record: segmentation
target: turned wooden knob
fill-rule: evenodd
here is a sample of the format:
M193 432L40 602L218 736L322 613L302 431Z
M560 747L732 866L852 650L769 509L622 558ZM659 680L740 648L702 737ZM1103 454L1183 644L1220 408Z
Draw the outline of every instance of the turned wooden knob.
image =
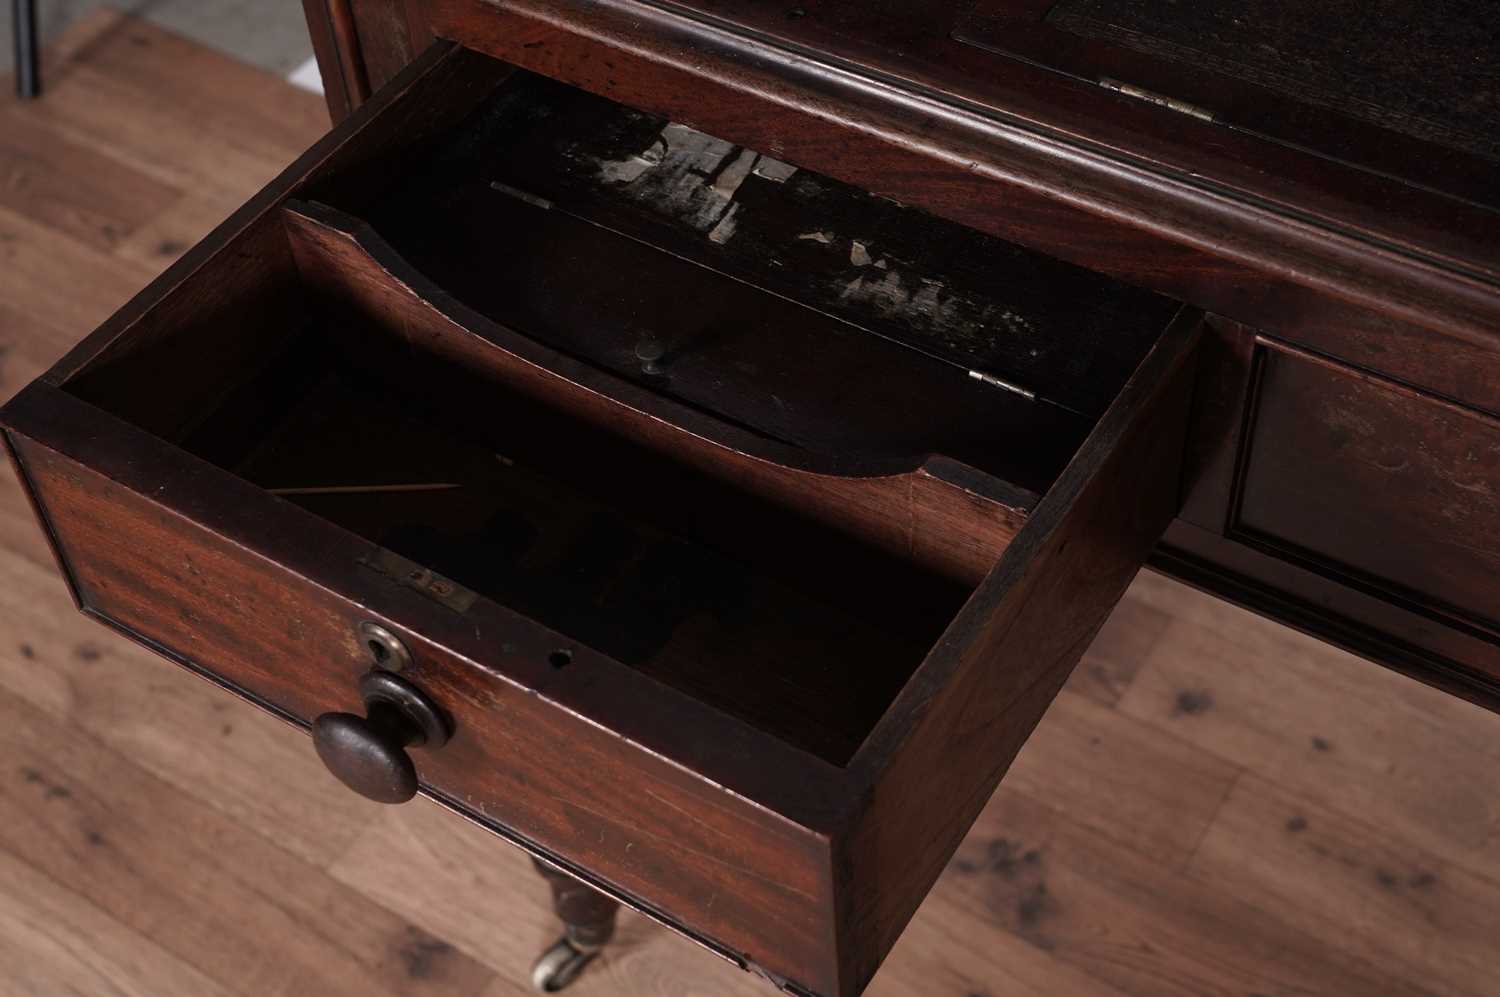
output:
M416 686L392 673L374 669L360 680L360 690L366 706L366 717L341 712L321 714L313 723L312 732L317 753L330 772L349 788L374 801L393 804L408 801L417 794L418 780L415 766L406 749L413 747L440 748L451 734L448 722L436 705Z

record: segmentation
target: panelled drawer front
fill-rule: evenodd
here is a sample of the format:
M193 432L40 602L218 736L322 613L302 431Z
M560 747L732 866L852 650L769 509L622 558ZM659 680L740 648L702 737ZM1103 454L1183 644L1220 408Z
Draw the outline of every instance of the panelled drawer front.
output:
M407 586L347 562L334 592L312 581L317 569L291 570L236 543L236 523L220 521L214 531L49 448L14 434L10 438L33 495L44 512L81 608L301 726L327 711L363 711L356 684L372 661L356 627L376 619L401 634L413 652L414 664L400 672L453 717L454 737L438 751L411 751L424 787L493 828L502 829L679 928L740 953L769 953L778 967L797 970L816 987L826 982L806 973L825 959L827 923L832 919L826 846L819 836L730 795L698 777L411 632L437 638L455 628L498 631L497 621L482 614L463 617ZM643 723L693 724L692 709L673 713L669 690L627 682L595 684L618 704L635 696ZM259 540L297 535L310 565L326 554L302 528L303 513L286 507L261 523ZM189 482L180 466L155 465L149 458L126 459L134 471L174 492ZM511 658L544 662L553 644L507 630L505 644ZM570 666L582 678L594 664L581 649ZM591 694L586 679L566 694L585 704ZM128 428L121 437L102 443L129 452ZM717 735L733 749L733 723Z
M1204 353L1188 494L1180 521L1170 530L1158 562L1164 569L1400 670L1495 709L1500 699L1500 420L1368 370L1364 371L1216 317L1213 338ZM1472 374L1483 379L1496 360L1488 356Z
M1500 638L1500 421L1306 354L1265 344L1259 350L1252 432L1246 444L1231 531L1236 538L1270 547L1315 569L1329 572L1459 625Z

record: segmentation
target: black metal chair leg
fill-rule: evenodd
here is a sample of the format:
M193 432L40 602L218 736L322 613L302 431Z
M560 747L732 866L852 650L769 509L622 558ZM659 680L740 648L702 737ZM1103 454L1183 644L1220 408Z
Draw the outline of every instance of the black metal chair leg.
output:
M17 94L21 99L32 99L40 93L40 75L35 0L12 0L12 29L14 44L14 66Z

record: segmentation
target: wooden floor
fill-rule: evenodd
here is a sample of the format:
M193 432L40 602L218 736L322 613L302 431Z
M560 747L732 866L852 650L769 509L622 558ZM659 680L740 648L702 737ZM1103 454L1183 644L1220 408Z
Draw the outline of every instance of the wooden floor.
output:
M1147 573L1142 575L1062 694L869 991L879 995L1254 995L1500 995L1500 719ZM0 501L0 994L217 997L522 994L530 960L554 935L541 886L517 851L423 802L388 809L356 799L325 775L305 738L75 615L8 469ZM35 105L0 104L0 396L18 389L266 180L326 126L322 104L272 78L128 19L105 14L73 31L48 63L50 93ZM640 917L625 917L619 942L574 992L589 995L765 994L771 990Z

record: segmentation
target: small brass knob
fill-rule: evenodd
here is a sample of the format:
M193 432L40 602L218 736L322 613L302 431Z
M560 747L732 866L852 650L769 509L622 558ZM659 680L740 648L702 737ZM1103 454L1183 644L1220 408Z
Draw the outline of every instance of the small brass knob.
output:
M387 671L373 670L362 677L359 687L366 706L366 717L340 712L322 714L313 722L312 733L317 754L331 773L352 790L369 799L384 803L402 803L416 796L419 784L415 766L406 749L414 747L440 748L452 733L447 719L429 697L409 681Z

